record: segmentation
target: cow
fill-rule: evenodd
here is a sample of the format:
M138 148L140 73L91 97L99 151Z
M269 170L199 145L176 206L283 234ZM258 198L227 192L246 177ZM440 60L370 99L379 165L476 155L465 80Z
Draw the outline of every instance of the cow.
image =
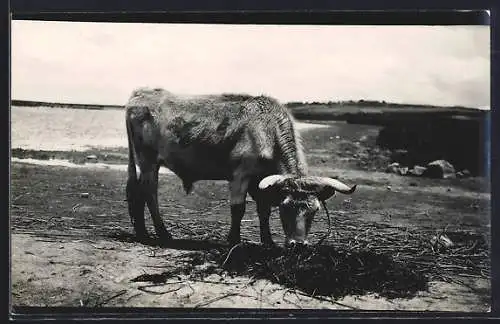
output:
M126 125L129 151L128 178L126 189L128 209L136 236L140 239L148 238L144 216L146 204L149 210L157 236L162 240L168 241L172 239L161 218L158 201L158 176L160 165L168 168L181 179L186 194L190 193L195 182L201 180L227 180L229 185L231 224L227 239L232 246L240 242L240 224L245 211L247 193L255 200L259 221L261 242L266 245L274 245L269 226L270 208L277 205L285 237L285 245L307 243L307 237L314 216L320 208L320 202L329 199L336 191L348 195L355 191L356 185L351 187L333 178L308 175L304 150L292 116L283 105L273 98L266 96L235 95L231 94L191 96L179 96L161 88L137 88L131 95L126 105Z

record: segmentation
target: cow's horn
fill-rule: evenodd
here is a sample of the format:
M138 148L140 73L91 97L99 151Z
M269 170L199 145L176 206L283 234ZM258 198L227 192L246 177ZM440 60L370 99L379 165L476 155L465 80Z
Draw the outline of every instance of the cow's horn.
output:
M287 176L279 174L274 174L276 175L271 175L264 178L260 181L259 186L258 184L259 189L263 190L272 186L276 184L281 182L287 178L289 178Z
M350 187L340 181L339 180L327 177L322 177L313 176L309 177L306 177L302 180L304 184L309 184L314 186L323 187L328 187L334 190L344 194L351 194L355 191L356 187L356 184L352 187Z
M322 177L319 179L319 183L330 187L341 193L346 194L352 194L356 189L356 184L351 187L347 185L336 179L331 178L327 177Z

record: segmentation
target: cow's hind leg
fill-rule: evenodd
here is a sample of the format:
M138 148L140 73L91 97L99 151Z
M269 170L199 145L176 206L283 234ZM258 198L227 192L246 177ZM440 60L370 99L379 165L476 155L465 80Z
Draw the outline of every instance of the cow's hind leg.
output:
M128 210L134 229L136 235L139 240L147 239L148 235L145 225L144 212L145 214L145 197L139 176L141 171L137 163L141 162L137 158L135 148L137 147L142 148L142 140L139 132L134 135L134 125L133 118L129 115L129 111L127 111L127 116L126 123L129 153L128 170L128 179L126 187L126 194L128 205Z
M145 225L144 213L145 205L145 201L143 193L141 189L140 183L135 174L129 174L126 188L126 192L128 205L128 209L129 213L137 238L140 240L146 239L148 235Z
M156 233L162 241L167 241L172 239L171 235L165 227L160 214L158 200L158 183L159 165L155 164L145 170L145 172L141 173L140 180L143 191L145 194L145 199L152 218Z

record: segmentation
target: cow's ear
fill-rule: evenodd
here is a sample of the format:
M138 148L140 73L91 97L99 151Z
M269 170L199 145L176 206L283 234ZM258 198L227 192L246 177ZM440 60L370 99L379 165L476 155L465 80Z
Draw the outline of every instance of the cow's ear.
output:
M317 197L320 201L325 201L332 197L335 193L335 189L329 186L323 186L318 190L316 195Z

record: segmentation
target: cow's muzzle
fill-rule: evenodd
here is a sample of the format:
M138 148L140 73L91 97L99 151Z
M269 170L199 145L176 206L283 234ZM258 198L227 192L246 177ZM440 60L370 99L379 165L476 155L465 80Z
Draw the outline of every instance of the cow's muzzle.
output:
M288 247L301 246L305 246L310 244L308 240L302 240L290 239L286 239L285 242L285 246Z

